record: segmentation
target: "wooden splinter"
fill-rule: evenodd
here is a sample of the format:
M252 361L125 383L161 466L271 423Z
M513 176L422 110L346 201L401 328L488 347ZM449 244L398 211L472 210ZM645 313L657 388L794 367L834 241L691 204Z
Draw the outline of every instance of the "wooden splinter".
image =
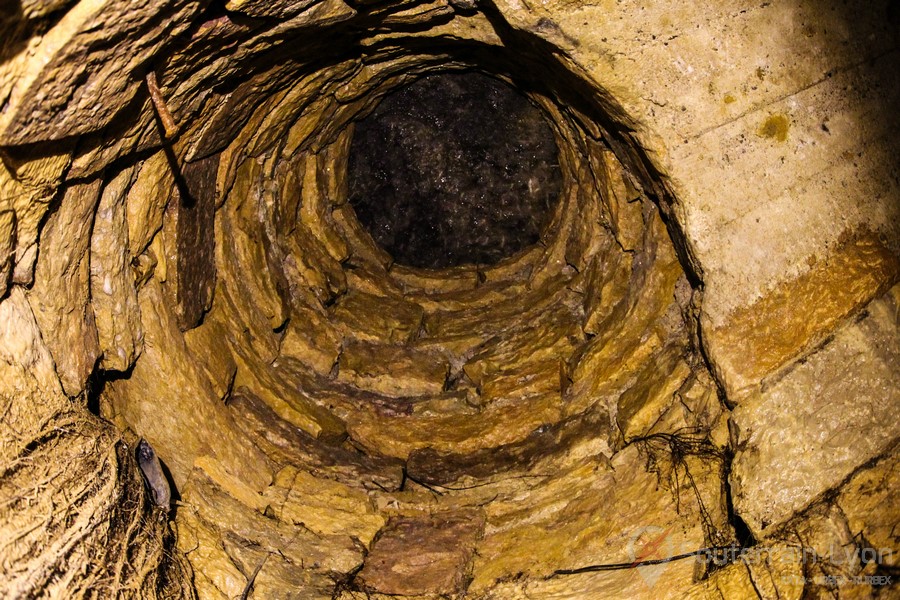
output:
M173 139L177 134L178 129L173 117L166 104L158 85L156 75L154 71L150 71L146 77L146 82L153 105L163 125L164 130L164 134L167 139Z

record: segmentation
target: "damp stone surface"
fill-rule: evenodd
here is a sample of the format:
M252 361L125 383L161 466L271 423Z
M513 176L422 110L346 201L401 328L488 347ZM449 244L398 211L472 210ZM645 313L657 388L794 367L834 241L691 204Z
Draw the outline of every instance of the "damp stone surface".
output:
M421 268L436 269L465 264L492 264L537 242L562 187L555 138L541 111L522 94L500 80L479 72L429 75L387 96L371 115L357 123L350 153L349 183L351 203L360 221L373 237L398 263Z
M218 2L99 0L12 0L0 14L0 598L132 599L487 600L554 599L702 600L896 597L900 566L900 179L900 13L897 2L684 2L237 0ZM148 485L135 450L150 445L170 491ZM363 228L364 200L392 231L376 240ZM365 171L395 183L359 192ZM506 82L524 95L501 96Z

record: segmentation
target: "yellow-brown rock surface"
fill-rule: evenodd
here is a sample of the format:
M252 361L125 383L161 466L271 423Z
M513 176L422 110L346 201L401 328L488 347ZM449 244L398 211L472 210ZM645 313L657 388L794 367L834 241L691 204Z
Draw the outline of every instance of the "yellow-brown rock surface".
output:
M622 2L234 0L224 3L21 0L0 15L0 596L174 598L736 598L865 597L892 592L883 583L896 570L897 410L900 405L900 215L896 5L882 0L863 7L811 2L697 4ZM353 124L371 113L382 97L423 75L469 70L491 74L525 92L554 131L563 189L537 242L500 262L426 270L396 263L363 227L347 197ZM174 502L171 510L153 505L134 452L142 438L161 460ZM715 568L702 558L725 547L732 557Z

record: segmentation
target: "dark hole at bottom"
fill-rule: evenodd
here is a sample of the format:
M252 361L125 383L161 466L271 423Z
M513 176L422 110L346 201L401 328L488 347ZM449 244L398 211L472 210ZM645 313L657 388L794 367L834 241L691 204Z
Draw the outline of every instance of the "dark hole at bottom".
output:
M398 263L421 268L436 269L465 264L492 264L537 242L549 220L563 184L554 134L541 112L526 97L502 81L478 72L429 75L386 97L373 113L356 124L349 160L349 199L362 225Z

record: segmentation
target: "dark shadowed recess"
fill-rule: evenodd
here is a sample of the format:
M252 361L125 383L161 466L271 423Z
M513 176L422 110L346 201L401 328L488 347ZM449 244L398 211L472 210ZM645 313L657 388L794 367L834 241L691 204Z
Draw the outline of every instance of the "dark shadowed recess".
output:
M369 231L375 242L391 254L397 263L420 268L437 269L466 264L491 265L537 242L550 217L561 190L562 181L555 138L541 111L528 98L503 81L477 72L431 74L387 96L371 115L357 123L349 157L349 199L362 225Z

